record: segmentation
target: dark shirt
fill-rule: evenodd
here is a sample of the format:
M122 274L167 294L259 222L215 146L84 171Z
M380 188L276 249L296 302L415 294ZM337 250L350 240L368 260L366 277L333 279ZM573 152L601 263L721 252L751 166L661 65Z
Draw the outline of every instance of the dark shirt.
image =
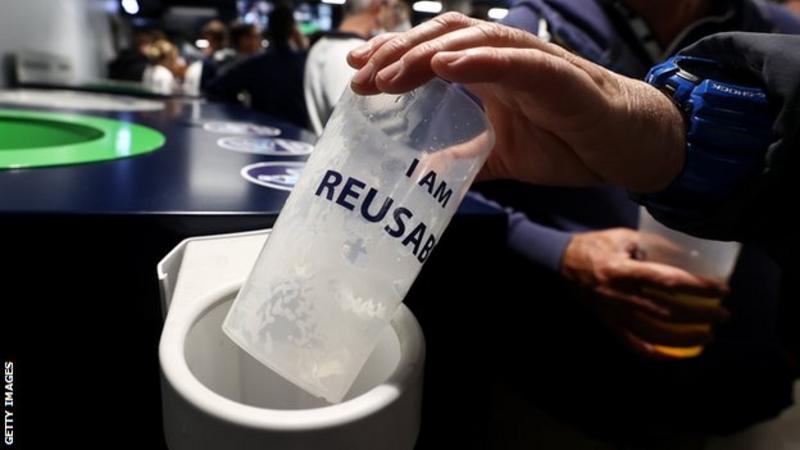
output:
M111 79L141 82L146 68L149 64L148 58L135 49L125 49L118 54L117 57L108 64L108 77Z
M275 44L264 53L245 60L226 71L223 75L210 83L206 92L211 98L235 102L240 92L246 92L250 95L252 107L273 117L282 119L302 128L308 128L308 116L304 99L303 78L306 53L293 51L288 46Z

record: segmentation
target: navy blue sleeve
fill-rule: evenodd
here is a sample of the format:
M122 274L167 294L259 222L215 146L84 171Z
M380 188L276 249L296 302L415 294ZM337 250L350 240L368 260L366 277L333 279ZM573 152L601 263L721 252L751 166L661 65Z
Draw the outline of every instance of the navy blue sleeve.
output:
M560 269L561 263L564 252L572 237L572 233L560 230L533 222L525 214L503 206L492 200L488 199L479 193L471 191L472 197L506 212L508 219L508 226L507 245L513 251L533 263L557 273Z
M572 233L545 226L531 221L523 213L515 212L509 214L508 247L528 260L554 272L559 272L564 252L572 237Z
M524 30L538 36L539 24L541 17L531 4L523 0L515 2L510 9L508 15L500 21L501 24Z
M776 4L768 3L763 5L763 11L766 17L776 28L774 31L787 34L800 34L800 17L782 5Z

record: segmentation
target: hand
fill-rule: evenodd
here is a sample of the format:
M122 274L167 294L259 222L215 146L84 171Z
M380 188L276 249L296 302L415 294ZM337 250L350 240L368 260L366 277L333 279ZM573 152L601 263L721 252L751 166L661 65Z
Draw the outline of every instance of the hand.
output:
M684 134L682 118L669 99L645 83L618 75L521 30L469 18L458 13L446 13L404 33L388 33L374 38L348 55L348 63L358 70L351 83L352 90L363 95L407 92L436 76L463 84L481 99L496 132L496 145L482 172L482 178L511 178L536 183L580 186L608 182L642 193L657 191L666 187L682 168L684 159Z
M291 31L289 40L291 45L293 46L294 50L298 51L305 50L309 48L309 43L308 39L301 31L298 26L294 26Z
M574 282L587 293L589 302L609 328L634 350L650 357L664 357L657 350L653 349L652 344L685 347L703 345L714 337L709 323L719 322L727 318L729 312L714 302L681 300L679 295L712 298L720 298L727 294L727 287L722 283L698 277L675 267L651 262L639 261L634 258L639 233L631 229L618 228L600 231L576 234L569 243L563 257L560 271L564 277Z

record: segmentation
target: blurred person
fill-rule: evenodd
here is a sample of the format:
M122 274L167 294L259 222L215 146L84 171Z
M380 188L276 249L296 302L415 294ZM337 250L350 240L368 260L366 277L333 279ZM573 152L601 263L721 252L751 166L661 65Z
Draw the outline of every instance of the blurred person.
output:
M292 8L286 4L279 4L269 13L269 26L266 34L270 44L265 52L250 58L233 67L209 85L207 91L210 97L226 101L236 101L243 96L249 99L250 107L303 128L308 128L308 117L303 96L303 74L306 57L306 51L295 51L289 43L299 31L295 22Z
M145 70L149 63L148 57L146 55L146 48L156 39L156 34L149 30L133 30L132 45L128 48L121 50L118 54L115 59L108 63L107 69L109 78L118 80L137 81L141 81Z
M215 53L214 61L216 68L214 75L217 77L224 75L228 70L251 57L255 56L262 52L264 48L262 44L263 38L262 34L256 25L239 22L232 24L229 31L230 48L223 49ZM210 82L214 79L209 76L208 81Z
M194 94L198 94L206 89L209 83L217 76L219 67L223 65L235 56L235 50L228 48L228 29L222 21L214 19L204 25L200 32L199 38L208 42L207 47L201 49L204 56L201 61L193 63L188 70L186 84L186 90Z
M263 39L262 35L257 26L253 24L237 23L232 26L230 30L230 38L231 46L238 56L245 58L251 56L255 56L264 50L262 43Z
M149 63L142 76L142 82L149 88L158 93L167 95L177 93L180 89L180 80L182 79L185 68L179 57L177 47L166 39L160 39L155 41L146 47L145 53L149 61Z
M291 48L296 51L307 51L310 46L310 42L308 37L301 31L299 26L295 25L293 28L289 42Z
M320 134L340 97L349 83L350 79L355 72L347 63L346 56L349 51L363 44L367 39L386 30L394 29L401 21L395 8L397 0L348 0L344 6L344 17L337 30L323 34L310 49L304 77L305 101L313 131Z
M227 28L222 21L214 19L210 21L203 26L200 33L200 38L205 40L208 44L205 48L201 49L206 58L211 57L217 52L227 47L228 39L228 32Z
M672 283L676 280L634 259L638 208L623 190L606 187L590 189L535 188L509 184L483 189L487 195L515 208L509 216L509 245L516 253L510 272L519 279L510 291L524 291L526 285L536 286L538 299L522 317L542 317L523 329L531 341L549 342L547 346L537 346L539 359L557 370L538 370L535 383L528 379L521 382L543 388L536 391L550 411L597 434L634 438L632 430L645 435L733 431L772 416L791 403L792 365L775 333L775 310L779 295L780 269L755 245L746 246L732 282L732 295L724 302L735 314L715 344L700 359L670 364L640 360L620 351L579 303L567 301L577 286L603 323L635 351L652 356L659 356L644 340L705 340L712 336L670 335L632 311L675 308L643 295L639 290L642 283ZM533 33L625 75L641 78L652 64L706 34L733 29L799 32L798 23L778 8L748 1L553 1L531 0L517 3L504 22ZM737 408L724 407L714 400L743 384L748 389L740 389ZM354 88L375 84L375 71L365 71L354 79ZM366 55L381 47L385 41L378 37L362 50ZM400 65L389 66L383 79L390 80ZM593 372L593 383L583 383L580 373ZM566 326L552 317L570 318L577 326ZM562 337L557 343L545 338L554 334ZM691 415L679 413L690 404ZM570 358L577 353L589 354L584 358ZM654 179L650 172L641 176Z
M798 14L800 14L800 0L787 0L785 3L786 7Z

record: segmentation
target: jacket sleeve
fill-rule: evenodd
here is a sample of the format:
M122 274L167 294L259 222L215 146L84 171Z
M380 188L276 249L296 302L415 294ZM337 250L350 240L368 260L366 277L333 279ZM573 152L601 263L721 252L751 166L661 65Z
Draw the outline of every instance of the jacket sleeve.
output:
M800 49L800 36L735 32L718 34L701 40L680 53L688 55L706 57L718 61L725 70L760 81L767 93L770 102L778 113L773 128L775 140L768 150L765 170L756 181L742 188L713 215L686 220L660 213L657 219L673 227L694 234L713 238L757 241L766 245L779 260L787 257L790 248L795 248L800 240L800 215L792 211L797 202L792 196L798 189L798 153L800 149Z
M507 238L507 247L534 264L557 273L560 269L563 254L572 237L572 233L533 222L523 213L501 205L477 192L471 191L473 198L502 210L507 214L508 221Z

